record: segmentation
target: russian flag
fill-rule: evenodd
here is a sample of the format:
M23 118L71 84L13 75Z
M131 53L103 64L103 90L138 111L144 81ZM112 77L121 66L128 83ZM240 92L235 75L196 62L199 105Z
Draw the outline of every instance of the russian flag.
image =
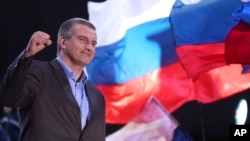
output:
M225 56L225 44L224 42L226 38L228 33L233 26L239 22L232 18L233 13L241 4L240 0L201 0L197 3L193 4L185 4L178 0L177 0L172 10L170 17L174 34L179 58L190 78L196 80L199 76L201 74L217 67L226 65Z
M183 26L179 28L194 28L185 23L179 23L179 21L173 18L179 11L181 13L186 12L179 9L185 7L195 9L201 5L206 6L205 2L216 2L225 9L229 8L228 12L233 12L234 3L237 8L237 0L232 0L229 2L226 0L189 1L161 0L109 0L102 3L88 2L89 20L97 26L98 41L95 58L87 67L89 79L102 91L105 96L106 102L106 123L123 124L129 122L139 113L149 97L153 95L163 104L167 111L172 112L187 102L193 100L197 100L204 103L212 102L244 90L250 87L250 74L241 75L242 68L241 65L226 65L224 60L224 64L213 67L199 73L195 82L190 76L183 62L186 58L181 58L177 52L178 48L186 45L179 43L177 32L183 33L175 24ZM222 42L225 37L220 37L218 42L211 42L204 48L209 53L214 53L216 46L221 46ZM226 36L226 31L231 28L227 27L225 31L221 29L224 33L219 33L215 36ZM190 38L194 36L191 29L184 34L190 34ZM189 64L194 64L204 63L197 60L193 62L189 62ZM207 20L204 24L211 24L214 20ZM212 61L213 57L204 58L207 61ZM211 36L216 34L203 33L204 35ZM236 23L232 21L228 24L232 26ZM209 40L205 40L199 44L205 44ZM222 53L220 49L217 53ZM222 65L224 67L215 68ZM207 67L204 64L200 66ZM194 10L194 13L198 12Z
M249 72L250 56L249 58L250 50L250 1L248 0L242 0L242 4L240 8L233 13L233 18L237 21L239 21L238 24L233 27L230 31L225 41L225 52L226 60L228 64L246 64L244 65L243 66L244 70L243 73L248 72Z

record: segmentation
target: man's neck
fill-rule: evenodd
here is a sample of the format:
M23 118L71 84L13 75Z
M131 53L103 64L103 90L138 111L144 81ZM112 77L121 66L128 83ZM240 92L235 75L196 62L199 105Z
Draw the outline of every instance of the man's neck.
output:
M62 55L57 56L72 70L76 77L76 79L75 77L76 81L80 80L81 76L84 75L85 75L83 71L83 67L75 64L71 61L70 60L70 59Z

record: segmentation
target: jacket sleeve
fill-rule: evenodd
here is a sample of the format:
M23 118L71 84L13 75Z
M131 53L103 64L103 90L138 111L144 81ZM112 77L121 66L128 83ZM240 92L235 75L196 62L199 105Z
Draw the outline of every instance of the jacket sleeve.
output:
M25 58L23 58L24 50L12 63L9 67L7 71L1 81L0 94L0 105L2 106L15 107L21 107L30 102L34 96L38 93L39 85L39 79L35 73L30 73L29 70L32 63L33 57Z

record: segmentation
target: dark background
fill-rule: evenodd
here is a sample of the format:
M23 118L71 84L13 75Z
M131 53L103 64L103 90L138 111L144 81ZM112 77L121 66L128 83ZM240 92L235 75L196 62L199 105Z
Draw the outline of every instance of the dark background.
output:
M52 60L56 54L56 37L59 26L65 19L76 17L80 17L88 19L87 6L87 0L74 0L70 1L62 0L57 1L49 0L1 0L0 3L0 78L2 78L8 66L21 51L25 48L32 33L38 30L44 31L51 35L51 37L53 44L37 55L36 59L48 61ZM188 102L179 109L172 113L179 122L183 130L187 132L196 141L229 141L229 125L234 123L234 117L237 104L241 98L245 98L249 102L250 89L238 94L222 100L208 104L202 104L195 101ZM124 125L115 125L107 124L107 135L121 128ZM246 121L249 125L249 116ZM97 2L103 0L92 0ZM2 112L0 111L0 117Z

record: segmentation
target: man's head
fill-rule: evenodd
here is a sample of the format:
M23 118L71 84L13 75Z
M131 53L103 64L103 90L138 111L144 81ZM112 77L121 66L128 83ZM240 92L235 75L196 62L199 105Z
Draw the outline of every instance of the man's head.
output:
M88 64L93 58L95 54L95 47L97 42L96 31L95 27L93 24L86 20L81 18L72 18L62 23L62 24L59 29L57 43L57 55L58 55L68 63L72 65L77 65L84 66Z

